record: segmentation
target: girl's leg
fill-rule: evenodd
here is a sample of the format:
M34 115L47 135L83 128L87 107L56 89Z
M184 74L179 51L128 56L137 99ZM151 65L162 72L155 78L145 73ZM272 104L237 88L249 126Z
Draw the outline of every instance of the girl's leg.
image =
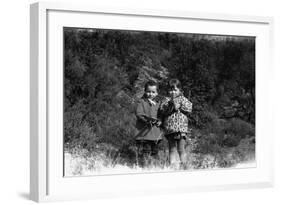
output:
M186 139L182 138L178 140L177 141L177 151L178 151L181 164L187 163L186 162L186 157L185 144L185 140Z
M168 138L167 136L169 147L169 161L170 165L174 165L176 162L176 155L177 149L176 140L172 137L174 136L169 136Z

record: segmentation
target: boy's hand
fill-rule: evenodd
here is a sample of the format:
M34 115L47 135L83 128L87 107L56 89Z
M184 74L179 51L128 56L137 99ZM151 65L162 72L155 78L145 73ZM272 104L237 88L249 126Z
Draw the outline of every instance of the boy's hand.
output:
M156 125L158 127L160 127L162 123L160 120L157 120Z

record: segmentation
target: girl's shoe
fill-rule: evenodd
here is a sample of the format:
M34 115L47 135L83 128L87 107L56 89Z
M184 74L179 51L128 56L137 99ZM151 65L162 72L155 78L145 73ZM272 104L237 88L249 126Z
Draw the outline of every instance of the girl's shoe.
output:
M178 169L183 170L187 170L188 168L187 163L183 162L180 163L180 168Z

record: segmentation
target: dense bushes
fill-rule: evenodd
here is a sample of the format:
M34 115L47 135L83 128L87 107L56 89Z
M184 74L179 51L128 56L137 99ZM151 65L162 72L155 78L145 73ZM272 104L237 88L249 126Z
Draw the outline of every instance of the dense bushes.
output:
M202 165L204 160L210 161L213 156L218 166L225 166L233 162L222 162L222 158L237 148L237 156L244 155L246 151L240 149L242 142L255 136L255 38L239 37L224 37L205 35L141 32L64 28L64 135L65 149L70 150L78 147L93 153L105 153L110 158L114 159L118 156L118 163L134 164L135 154L134 136L135 130L134 125L135 121L134 110L136 100L143 95L143 84L148 80L153 80L159 82L161 95L166 95L166 80L171 77L177 77L182 83L185 96L189 98L193 104L193 112L189 117L192 130L189 149L190 155L194 157L192 167L203 167L212 165ZM161 159L164 165L167 157L167 145L165 139L161 145ZM247 144L252 147L254 140Z

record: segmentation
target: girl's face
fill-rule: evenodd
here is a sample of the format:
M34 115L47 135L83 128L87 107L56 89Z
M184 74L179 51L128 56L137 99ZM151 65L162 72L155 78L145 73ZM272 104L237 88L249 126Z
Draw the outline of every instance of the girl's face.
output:
M155 86L148 86L145 91L145 94L148 99L152 99L156 97L158 94L157 87Z
M181 92L179 88L175 87L173 89L172 87L169 91L169 94L171 98L175 98L181 94Z

